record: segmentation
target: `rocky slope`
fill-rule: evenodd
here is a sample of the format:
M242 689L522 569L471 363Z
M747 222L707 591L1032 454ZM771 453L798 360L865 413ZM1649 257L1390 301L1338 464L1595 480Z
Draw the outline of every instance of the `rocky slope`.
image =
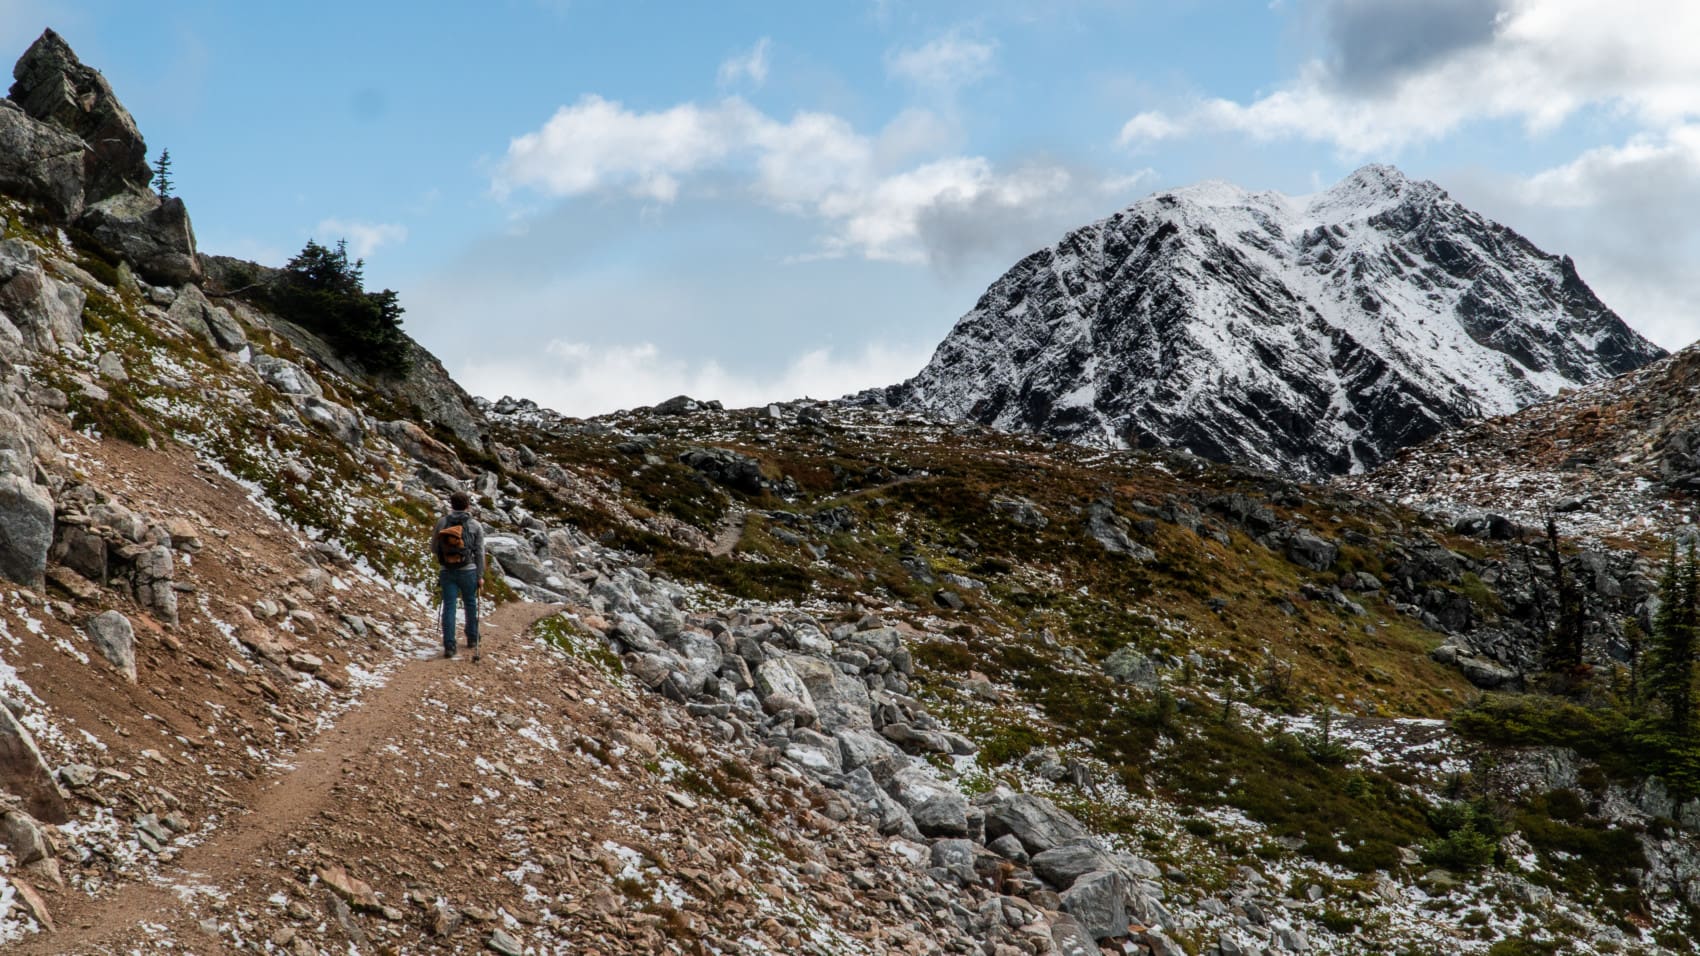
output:
M1601 752L1512 742L1475 687L1533 683L1553 578L1515 521L1458 527L1391 504L1169 453L1097 450L896 412L802 402L732 411L683 399L594 421L569 420L521 400L468 400L422 352L406 380L372 379L313 336L242 298L255 265L202 257L202 285L139 277L137 264L28 188L7 186L0 213L0 515L0 941L9 953L496 952L1188 954L1677 950L1700 897L1700 796ZM491 533L485 661L438 659L424 537L446 492L472 490ZM1563 557L1583 586L1591 658L1608 669L1626 619L1646 614L1653 569L1639 554L1594 546ZM65 51L66 84L93 82ZM37 139L69 128L36 118Z
M1348 487L1465 520L1494 512L1531 525L1554 513L1568 532L1598 538L1624 538L1651 543L1690 523L1700 476L1700 352L1691 347L1627 375L1571 391L1512 415L1473 424L1404 451L1378 469L1343 482Z
M1513 231L1461 207L1434 183L1411 181L1389 166L1367 166L1321 194L1295 198L1210 183L1153 196L1029 256L992 285L916 377L885 392L894 405L1105 447L1169 447L1294 475L1339 474L1372 468L1395 451L1472 419L1506 414L1561 390L1632 370L1664 354L1628 327L1587 288L1569 259L1546 254Z

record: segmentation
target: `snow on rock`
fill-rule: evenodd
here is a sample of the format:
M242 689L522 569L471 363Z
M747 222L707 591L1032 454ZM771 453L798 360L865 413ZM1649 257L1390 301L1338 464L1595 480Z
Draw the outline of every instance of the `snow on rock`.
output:
M1176 446L1209 458L1305 475L1360 473L1400 449L1472 419L1509 413L1574 386L1630 371L1664 354L1621 321L1582 281L1569 258L1544 253L1512 230L1469 211L1432 183L1409 180L1393 167L1372 164L1314 197L1291 197L1214 182L1155 195L1025 258L990 287L915 378L884 391L883 400L903 407L1105 447Z

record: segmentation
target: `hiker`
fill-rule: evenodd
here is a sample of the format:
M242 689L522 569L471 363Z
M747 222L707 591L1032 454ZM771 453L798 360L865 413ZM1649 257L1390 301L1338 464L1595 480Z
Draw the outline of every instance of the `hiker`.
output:
M432 535L432 551L441 568L439 580L443 598L442 622L444 658L453 658L456 654L455 611L457 600L465 605L465 639L475 662L480 661L477 599L484 568L483 528L470 514L470 496L457 490L449 498L451 510L437 522Z

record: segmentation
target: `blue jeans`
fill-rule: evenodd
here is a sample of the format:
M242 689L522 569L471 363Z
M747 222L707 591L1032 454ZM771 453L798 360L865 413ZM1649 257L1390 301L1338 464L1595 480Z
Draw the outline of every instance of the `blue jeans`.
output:
M477 648L479 641L477 607L479 576L476 567L455 569L442 569L440 573L440 585L443 596L442 623L444 651L452 654L456 648L455 616L457 602L465 605L465 630L468 647Z

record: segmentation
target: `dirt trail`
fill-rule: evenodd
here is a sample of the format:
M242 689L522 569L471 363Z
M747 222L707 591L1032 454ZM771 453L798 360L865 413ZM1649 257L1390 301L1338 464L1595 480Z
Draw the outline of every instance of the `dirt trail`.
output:
M738 545L746 528L748 520L748 511L738 510L728 515L716 534L709 552L715 556L725 556L730 554Z
M223 823L205 843L184 850L172 865L160 868L160 881L179 886L231 887L257 876L280 860L292 839L319 825L316 818L339 803L333 793L345 776L366 765L403 730L419 698L436 685L464 675L474 667L494 675L494 658L535 623L563 606L516 602L498 606L483 623L487 659L474 665L464 649L456 660L446 661L435 655L408 661L333 726L298 753L292 769L274 778L256 780L240 794L249 810ZM26 956L53 954L127 951L142 924L164 925L179 939L192 938L197 932L180 914L185 908L175 886L156 883L126 883L97 898L63 890L48 901L59 931L10 944L6 951ZM202 936L208 953L220 947L211 937Z

